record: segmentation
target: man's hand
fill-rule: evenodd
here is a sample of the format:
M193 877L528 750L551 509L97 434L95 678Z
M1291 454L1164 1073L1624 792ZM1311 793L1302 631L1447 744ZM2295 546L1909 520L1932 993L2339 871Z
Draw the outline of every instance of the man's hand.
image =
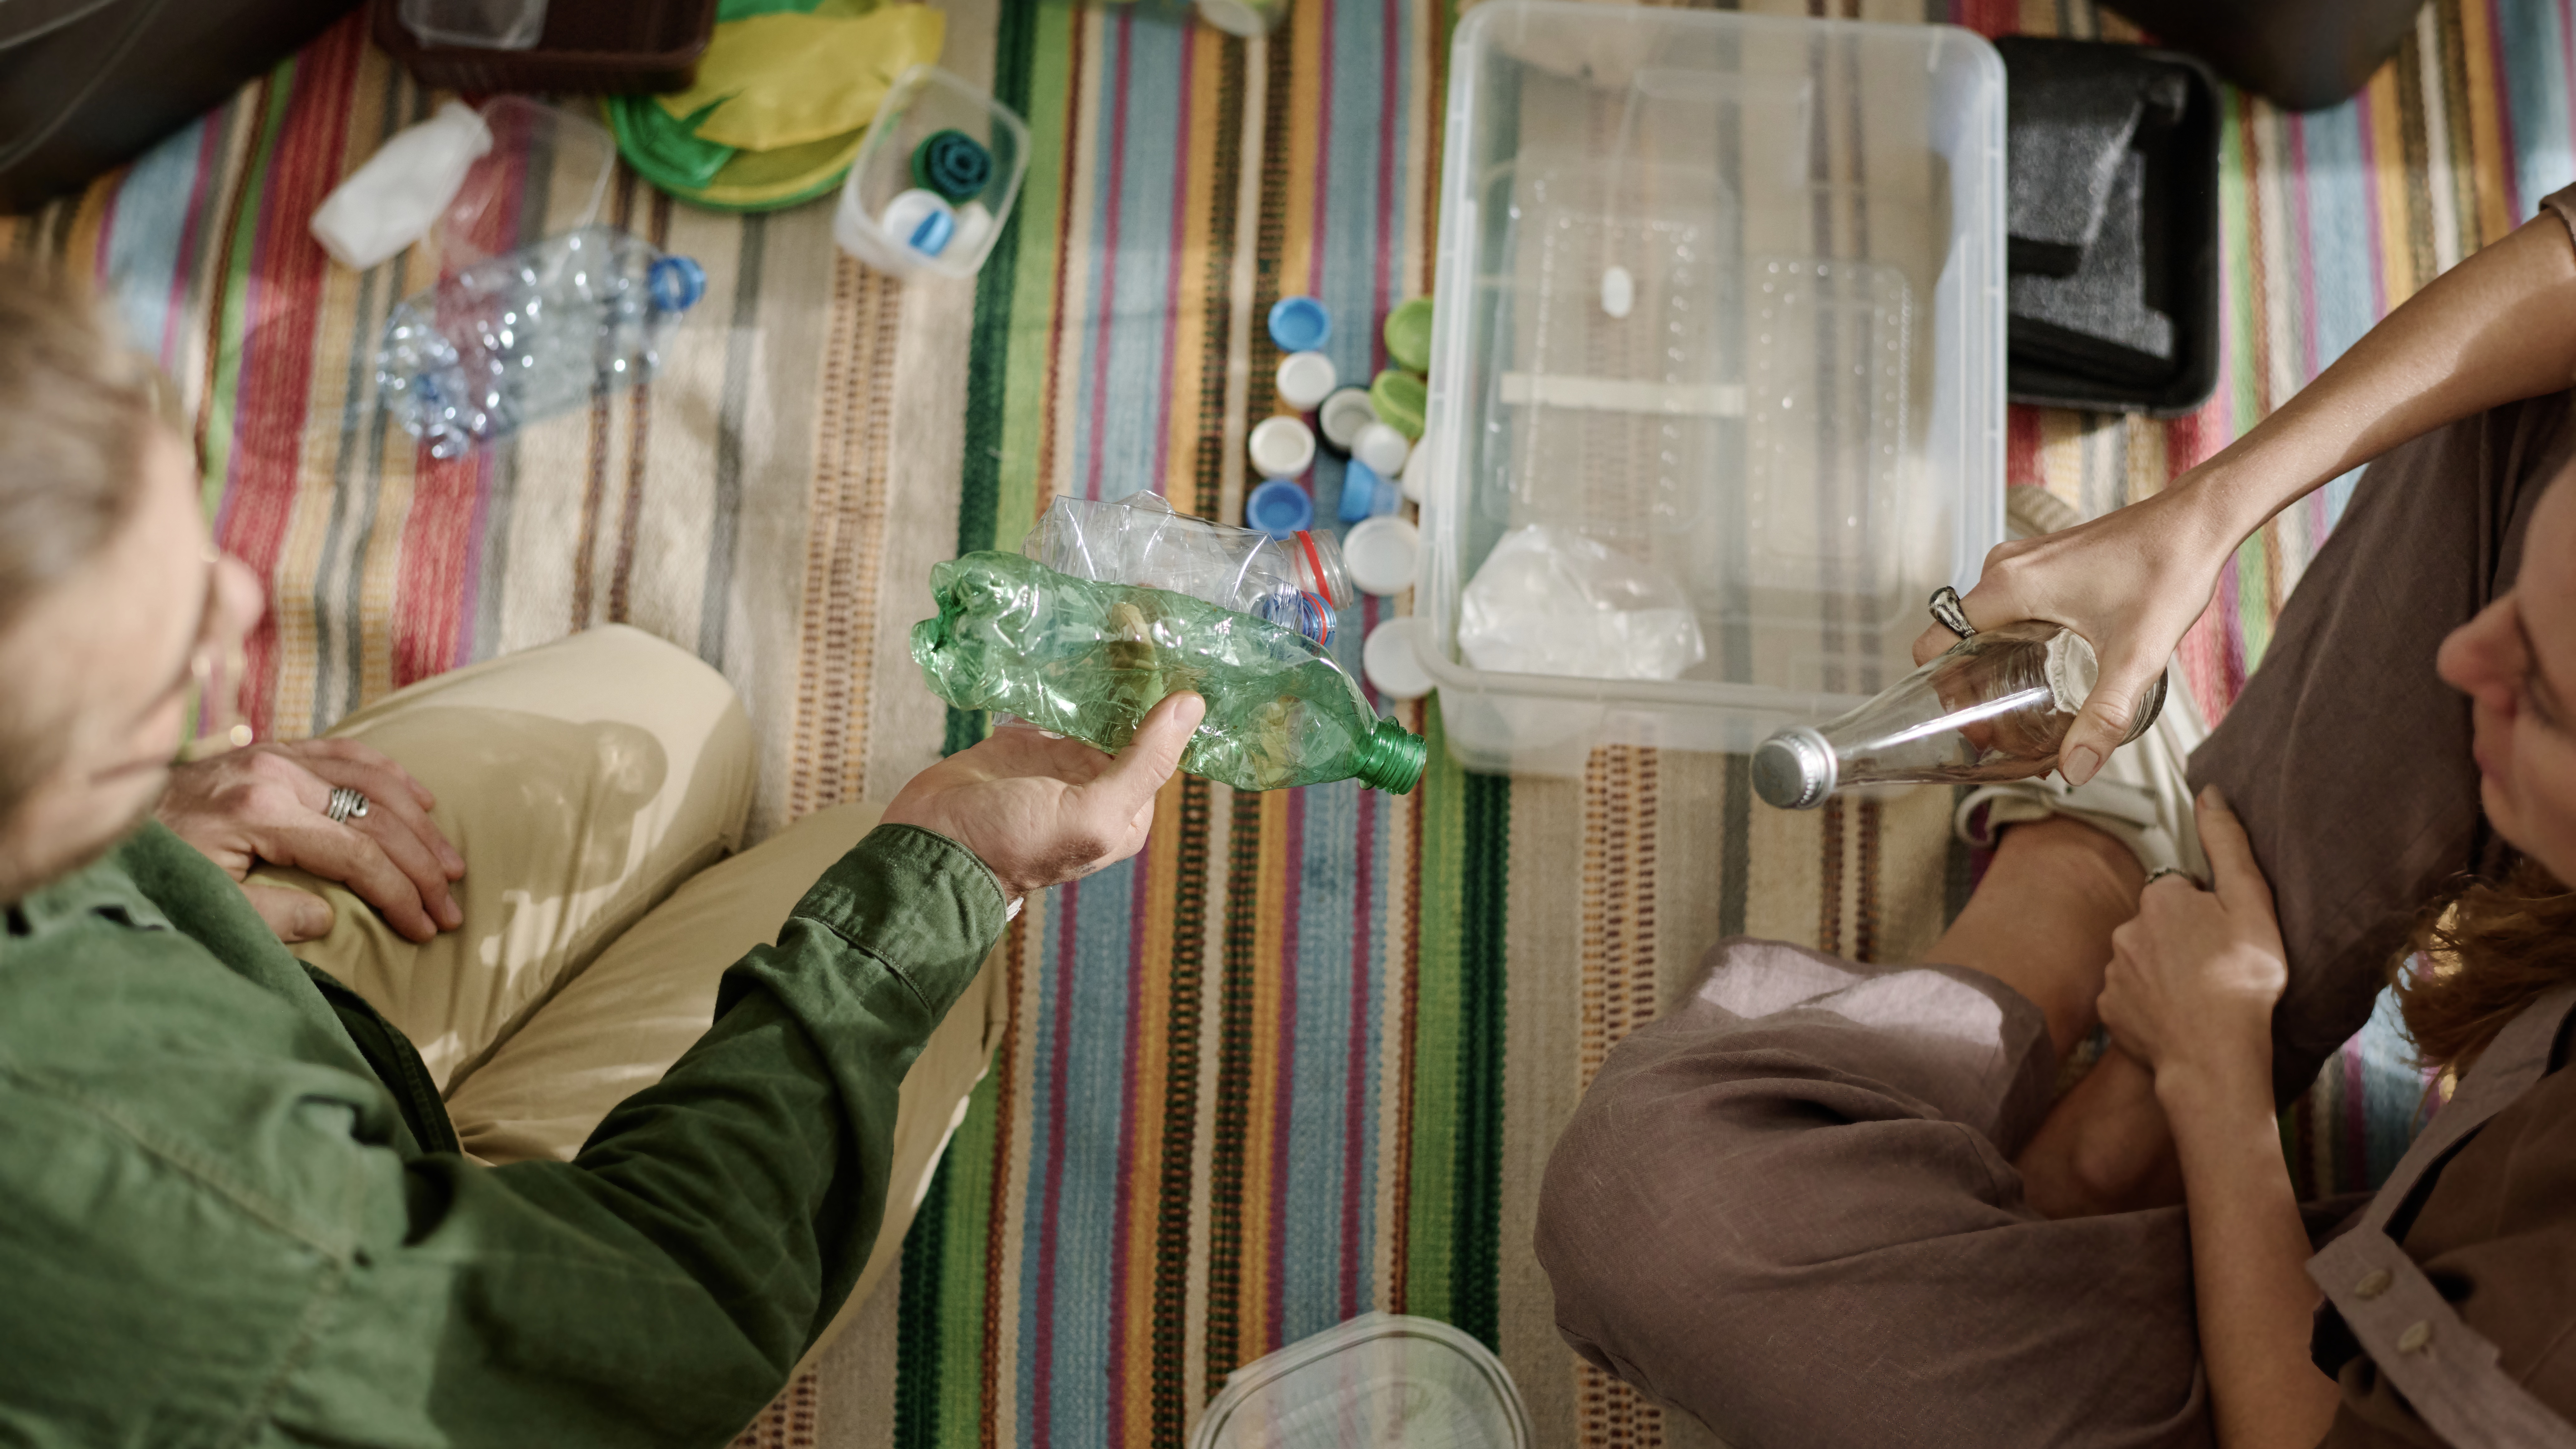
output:
M348 887L408 940L425 941L464 920L449 886L464 875L465 862L428 816L435 797L388 757L354 741L327 739L253 746L172 769L170 786L156 812L162 822L241 882L247 899L283 941L291 945L327 934L332 918L328 905L307 892L244 881L251 868L261 862L292 868ZM356 788L369 801L369 814L336 824L325 815L334 787Z
M1157 792L1177 767L1182 752L1205 713L1205 702L1195 693L1179 693L1163 699L1145 718L1128 746L1114 757L1076 739L1054 738L1031 726L1015 723L915 776L893 800L882 822L913 825L955 840L981 858L1012 899L1083 876L1128 857L1141 848L1150 829Z
M2268 884L2255 862L2245 830L2213 786L2199 797L2196 816L2214 876L2212 891L2201 891L2179 876L2153 882L2143 894L2137 916L2113 932L2114 953L2099 1001L2101 1017L2118 1047L2161 1076L2175 1065L2239 1075L2251 1068L2268 1093L2271 1012L2286 986L2287 965Z
M2088 781L2128 733L2137 707L2213 594L2219 572L2237 541L2224 520L2182 479L2175 486L2101 518L2042 537L2005 542L1988 553L1978 585L1960 598L1970 622L1982 631L2022 620L2041 620L2069 628L2095 647L2100 676L2060 749L2060 771L2071 785ZM1912 646L1918 665L1958 642L1948 630L1935 623Z

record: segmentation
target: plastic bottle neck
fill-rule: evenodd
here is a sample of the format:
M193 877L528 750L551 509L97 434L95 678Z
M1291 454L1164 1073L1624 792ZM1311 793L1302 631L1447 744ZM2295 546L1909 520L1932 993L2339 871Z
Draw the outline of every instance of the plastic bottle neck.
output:
M1354 776L1364 785L1398 795L1409 794L1418 783L1427 763L1427 742L1392 719L1381 719L1361 746Z

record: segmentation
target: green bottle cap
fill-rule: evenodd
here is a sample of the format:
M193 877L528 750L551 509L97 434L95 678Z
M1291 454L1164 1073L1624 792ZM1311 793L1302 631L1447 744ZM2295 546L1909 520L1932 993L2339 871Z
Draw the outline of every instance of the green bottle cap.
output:
M1401 367L1416 372L1427 372L1432 343L1433 302L1429 297L1414 297L1400 304L1390 312L1383 326L1382 333L1388 356Z
M1410 794L1418 783L1427 762L1427 742L1392 719L1381 719L1361 748L1355 777L1364 785L1398 795Z
M1427 391L1424 379L1409 373L1389 368L1377 374L1369 388L1370 401L1379 419L1403 433L1409 441L1418 441L1423 434Z

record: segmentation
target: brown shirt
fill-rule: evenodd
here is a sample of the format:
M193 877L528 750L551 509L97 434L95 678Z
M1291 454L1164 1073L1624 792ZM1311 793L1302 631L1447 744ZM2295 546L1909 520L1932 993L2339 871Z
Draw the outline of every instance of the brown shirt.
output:
M2467 1326L2498 1347L2500 1369L2563 1419L2576 1424L2576 1071L2565 1070L2565 1037L2551 1058L2553 1069L2490 1120L2456 1152L2421 1196L2421 1207L2397 1239ZM2365 1354L2357 1354L2342 1367L2343 1403L2321 1449L2387 1449L2388 1445L2454 1449L2429 1429Z

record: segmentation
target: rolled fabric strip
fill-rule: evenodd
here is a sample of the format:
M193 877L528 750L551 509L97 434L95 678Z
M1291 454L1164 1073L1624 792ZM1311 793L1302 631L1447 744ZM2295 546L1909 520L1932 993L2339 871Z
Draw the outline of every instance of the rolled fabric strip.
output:
M952 202L962 203L980 196L992 177L993 159L986 147L956 129L945 129L930 135L913 151L910 171L917 185L934 192Z

